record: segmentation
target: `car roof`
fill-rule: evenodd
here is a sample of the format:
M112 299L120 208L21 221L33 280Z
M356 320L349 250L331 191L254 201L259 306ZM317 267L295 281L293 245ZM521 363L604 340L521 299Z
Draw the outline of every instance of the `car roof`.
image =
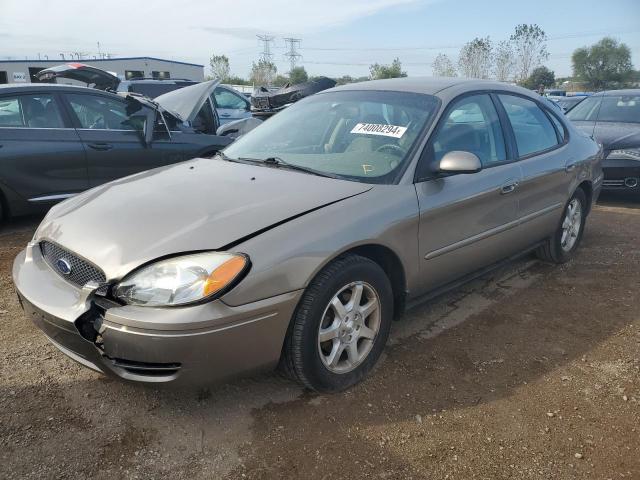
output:
M611 90L600 92L599 96L600 95L605 96L631 95L640 95L640 89L621 89L619 90Z
M445 90L455 87L456 92L470 90L488 90L497 89L501 90L512 91L530 96L536 95L526 89L503 82L489 80L473 79L458 77L403 77L398 78L368 81L348 84L323 91L328 92L343 90L370 90L397 91L432 95L436 95Z
M88 89L94 92L110 94L109 92L106 92L89 87L63 84L43 83L26 83L22 84L6 84L0 85L0 94L9 93L23 93L35 91L55 91L64 90L86 92Z
M143 78L134 79L124 80L121 81L122 84L143 84L147 83L152 84L167 84L188 83L194 84L196 83L201 83L193 80L176 78L172 79L163 79Z

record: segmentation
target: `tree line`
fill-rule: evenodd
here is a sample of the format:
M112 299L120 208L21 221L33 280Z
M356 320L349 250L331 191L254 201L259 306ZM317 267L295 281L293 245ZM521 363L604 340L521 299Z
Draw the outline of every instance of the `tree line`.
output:
M554 73L543 64L549 59L546 32L536 24L519 24L508 39L496 42L489 37L477 37L463 45L456 59L442 53L438 54L431 65L434 76L451 77L457 76L513 82L530 89L553 87L557 82ZM599 90L625 87L639 81L640 74L632 68L630 47L612 38L606 37L595 44L576 49L571 58L574 77L568 78L587 90ZM267 85L280 86L299 83L312 79L301 65L284 74L279 74L275 63L262 59L254 62L248 79L230 75L230 66L228 57L224 55L213 55L210 60L210 74L226 83L241 85ZM407 77L399 58L395 58L390 64L371 64L369 76L353 77L347 75L334 79L340 84L376 79Z
M546 45L548 38L545 32L537 25L523 24L516 26L514 33L506 40L495 43L488 37L474 39L462 46L456 63L446 54L439 54L431 65L435 76L453 77L459 75L464 77L485 79L489 78L516 83L527 88L551 87L556 84L555 73L542 64L550 57ZM588 90L599 90L625 87L638 81L638 72L633 70L631 59L631 52L628 46L610 37L605 37L592 46L578 48L573 53L571 59L572 63L573 77L566 79L575 81Z

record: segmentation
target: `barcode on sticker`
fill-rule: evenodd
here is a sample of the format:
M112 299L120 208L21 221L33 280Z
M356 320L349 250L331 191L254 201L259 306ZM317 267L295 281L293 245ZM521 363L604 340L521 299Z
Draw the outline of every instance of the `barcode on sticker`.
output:
M407 129L406 127L385 124L357 123L350 133L375 135L379 135L397 138L401 138L403 136Z

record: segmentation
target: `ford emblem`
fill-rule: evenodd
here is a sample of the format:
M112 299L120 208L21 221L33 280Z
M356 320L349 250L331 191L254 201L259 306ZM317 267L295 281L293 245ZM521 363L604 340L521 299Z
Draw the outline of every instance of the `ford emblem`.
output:
M56 266L59 271L64 275L68 275L71 273L72 269L70 263L66 260L67 259L61 258L56 261Z

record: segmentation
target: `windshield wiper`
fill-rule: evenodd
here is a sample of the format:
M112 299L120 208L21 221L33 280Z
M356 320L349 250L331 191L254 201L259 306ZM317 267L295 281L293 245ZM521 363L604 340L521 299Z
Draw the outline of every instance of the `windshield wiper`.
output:
M217 153L216 151L216 156L220 157L222 160L232 162L245 164L249 163L249 159L238 158L234 158L227 156L224 152L220 151L218 151Z
M312 168L290 163L287 162L279 157L273 156L262 159L246 158L242 157L238 159L243 160L250 161L258 163L262 163L266 165L275 167L280 168L284 168L329 178L339 179L341 177L329 173L316 170Z

